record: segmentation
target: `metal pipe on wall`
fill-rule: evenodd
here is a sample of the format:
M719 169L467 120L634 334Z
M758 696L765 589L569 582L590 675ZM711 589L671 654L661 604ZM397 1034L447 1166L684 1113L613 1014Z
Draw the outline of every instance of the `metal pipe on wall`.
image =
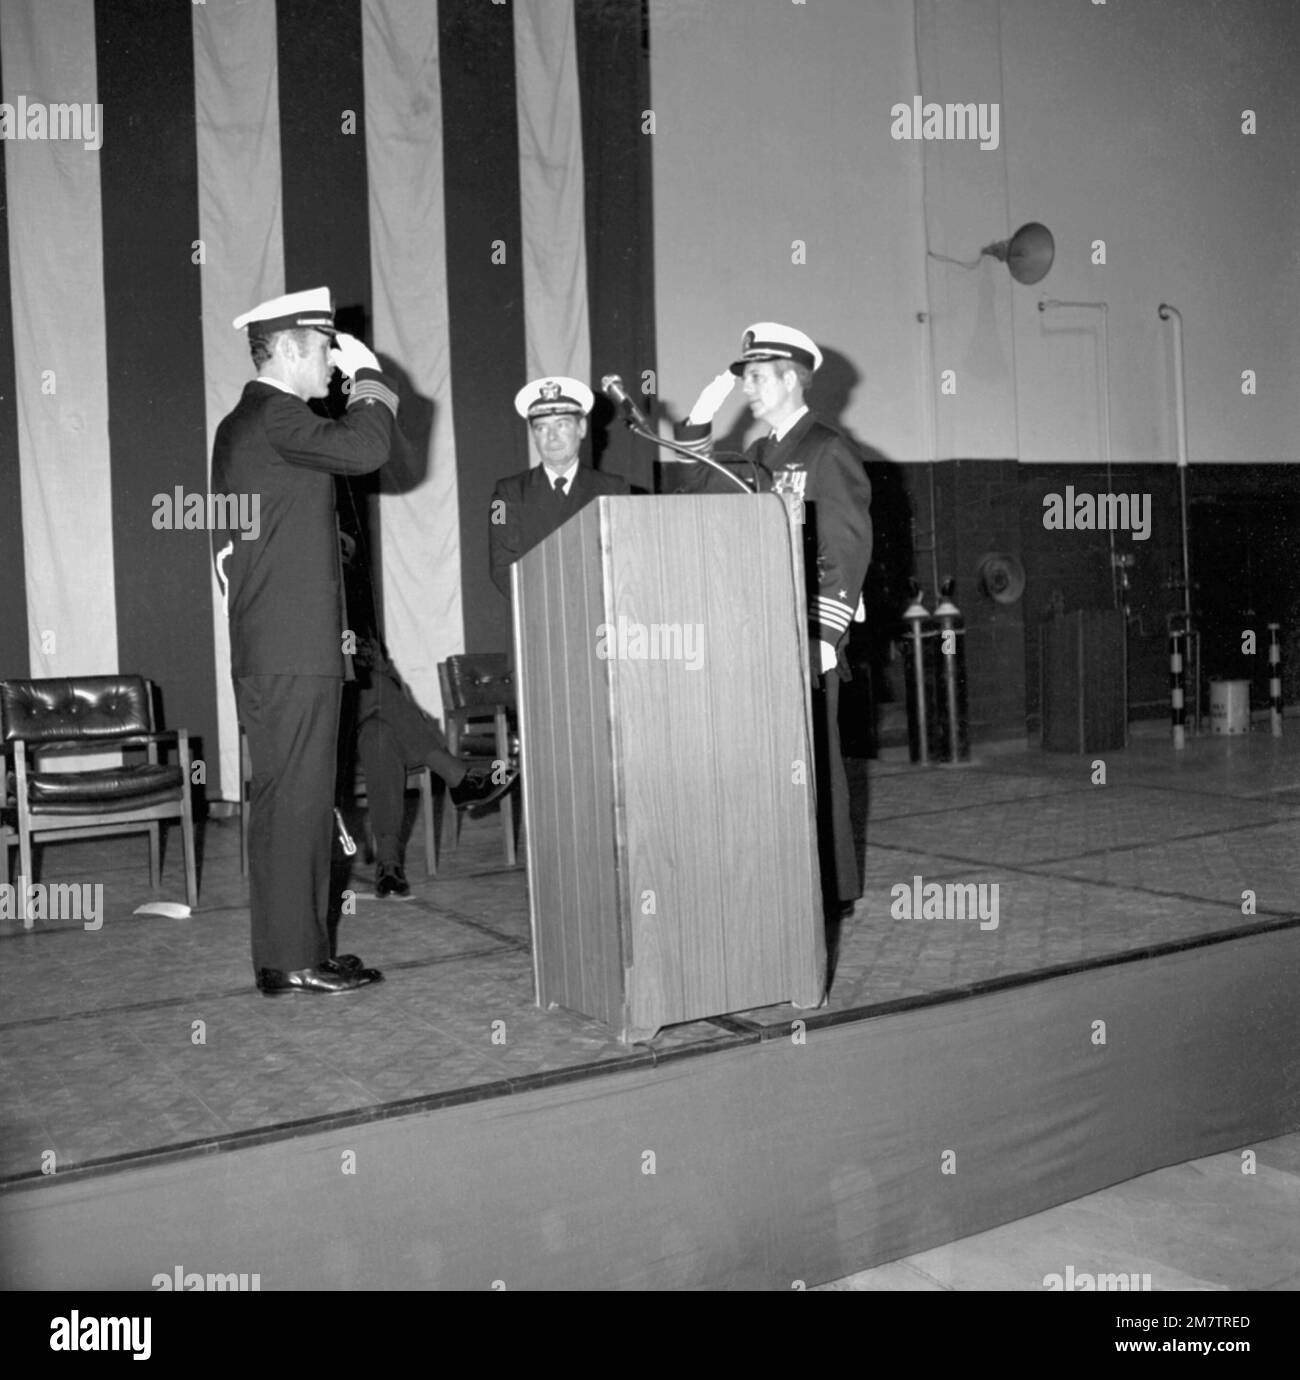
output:
M937 523L935 477L935 465L937 461L937 421L933 389L933 333L929 311L918 311L915 317L926 335L922 352L922 393L924 400L923 418L925 425L924 445L927 462L927 478L930 527L929 540L932 585L937 594L939 583L937 552ZM915 522L913 518L913 532L915 538ZM915 550L912 559L915 565Z
M1185 383L1182 316L1178 309L1167 303L1161 303L1158 308L1159 319L1163 321L1173 320L1174 326L1175 413L1177 456L1179 479L1184 599L1183 613L1191 618L1189 543L1186 486L1186 474L1188 461Z

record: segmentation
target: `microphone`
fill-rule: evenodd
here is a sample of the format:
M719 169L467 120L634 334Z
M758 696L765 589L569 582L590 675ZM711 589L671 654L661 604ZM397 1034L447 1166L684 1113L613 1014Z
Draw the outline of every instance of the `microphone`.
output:
M744 482L709 456L695 453L677 442L666 439L652 430L646 418L627 391L621 377L617 375L606 375L601 380L602 390L613 403L629 427L660 447L680 454L692 461L697 461L712 467L746 493L751 492Z
M629 426L634 425L645 431L651 431L650 424L633 399L627 392L620 375L609 375L602 378L601 384L602 390L615 406Z

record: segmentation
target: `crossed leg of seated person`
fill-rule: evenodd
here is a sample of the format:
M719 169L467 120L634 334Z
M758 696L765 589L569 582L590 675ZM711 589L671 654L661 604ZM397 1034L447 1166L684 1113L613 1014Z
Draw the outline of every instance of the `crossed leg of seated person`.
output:
M450 786L456 786L467 776L468 764L450 753L438 728L414 710L389 714L386 706L386 715L370 717L359 726L357 748L365 776L371 824L376 846L377 889L385 874L397 874L390 894L407 895L410 889L401 873L403 865L401 834L404 811L404 796L407 770L427 764Z
M407 898L411 890L404 876L401 840L406 772L415 767L428 766L447 783L451 805L460 810L489 806L511 788L519 772L513 767L501 770L451 754L440 728L403 693L389 693L388 681L379 681L379 689L357 731L357 749L367 783L372 831L376 847L376 895Z

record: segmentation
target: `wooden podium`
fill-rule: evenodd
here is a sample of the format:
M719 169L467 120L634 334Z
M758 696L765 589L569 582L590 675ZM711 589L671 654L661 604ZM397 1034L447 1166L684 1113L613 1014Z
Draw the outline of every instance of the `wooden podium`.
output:
M663 1026L789 1001L808 1008L821 1002L825 980L825 948L818 864L802 548L779 496L603 497L590 504L512 567L514 633L536 1000L598 1018L627 1042L647 1040Z

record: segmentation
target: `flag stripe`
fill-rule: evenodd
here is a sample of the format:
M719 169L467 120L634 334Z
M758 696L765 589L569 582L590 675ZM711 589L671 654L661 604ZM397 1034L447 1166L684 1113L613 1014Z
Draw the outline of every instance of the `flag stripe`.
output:
M338 328L373 343L366 141L362 123L365 99L360 0L276 0L279 114L286 291L294 291L324 285L332 290ZM336 478L337 504L341 523L360 540L363 561L378 582L378 523L372 518L379 477ZM367 607L349 607L349 624L364 623L372 617L363 582L354 582L350 594ZM327 407L338 416L347 403L336 375ZM376 588L375 609L383 604Z
M95 101L101 85L109 125L99 154L45 142L4 141L0 196L6 196L0 300L0 384L19 404L0 411L0 575L29 597L0 611L0 673L141 670L164 688L168 721L202 736L210 796L235 797L239 774L226 616L208 561L208 532L154 529L155 498L206 493L212 438L252 374L245 338L231 318L265 297L326 282L333 290L340 325L367 339L402 382L401 428L411 444L379 477L383 494L363 503L389 643L422 702L437 707L436 663L455 651L509 646L509 610L488 577L489 498L498 478L528 467L532 451L512 398L527 377L564 371L597 385L601 373L620 372L634 393L655 364L649 137L640 126L649 98L645 3L598 0L443 0L435 7L402 0L213 0L157 10L143 0L82 4L13 0L0 23L0 74L11 99ZM613 424L601 464L652 488L652 451ZM45 630L82 661L33 657ZM58 393L39 391L49 367Z
M284 291L275 9L268 5L245 5L236 0L212 0L191 7L194 53L196 134L199 174L199 224L207 255L201 278L207 456L220 420L233 408L252 372L245 333L233 330L232 320L246 309ZM238 798L240 776L236 713L230 671L228 624L215 574L210 581L220 734L220 794L227 799ZM214 793L209 762L209 795Z
M382 471L380 500L385 628L389 650L420 703L434 713L441 712L436 663L464 648L460 579L460 522L448 328L442 165L442 105L437 14L431 6L412 7L401 0L366 0L363 10L371 261L376 347L387 367L396 369L401 385L398 425L407 443Z
M368 339L371 293L367 199L366 140L361 126L364 102L361 10L359 0L276 0L279 97L279 134L283 205L284 262L286 291L329 285L343 329Z
M86 139L29 137L7 143L11 286L23 527L27 559L30 668L37 677L114 673L118 669L111 512L112 500L108 433L99 164ZM5 86L12 102L89 106L97 104L93 10L83 7L8 0L0 9Z
M646 372L655 376L656 363L652 136L642 131L644 115L650 109L649 22L644 2L612 6L605 0L576 0L579 86L582 94L582 143L585 177L586 254L593 377L622 374L629 392L644 399L643 410L653 417L654 378L649 397L641 389ZM611 418L612 409L602 404L596 418L606 423L606 445L595 461L601 469L625 476L633 486L649 492L654 490L654 449Z
M528 467L528 436L513 407L513 397L526 378L513 30L509 8L470 0L441 0L438 10L441 69L449 336L458 480L462 593L466 650L502 650L512 645L508 606L490 580L488 554L489 505L496 479Z
M184 727L196 740L195 755L204 759L217 753L216 677L211 630L208 532L179 527L185 511L175 512L175 494L205 496L208 481L204 429L202 340L195 327L201 313L200 267L192 261L198 232L198 174L193 131L193 64L189 13L182 8L159 8L150 0L98 0L94 11L99 97L104 109L104 142L99 157L102 198L104 300L113 499L112 520L119 666L150 678L163 694L164 727ZM155 516L177 526L155 527Z
M523 278L524 282L526 378L555 374L591 381L591 361L588 328L582 137L572 0L516 0L513 8L516 67Z
M8 141L0 142L0 589L7 593L0 601L0 678L26 678L30 673L27 600L19 595L28 587L22 525L22 483L19 457L17 415L12 403L16 386L10 265L9 204L6 173ZM0 103L9 98L4 80L3 48L0 44Z

